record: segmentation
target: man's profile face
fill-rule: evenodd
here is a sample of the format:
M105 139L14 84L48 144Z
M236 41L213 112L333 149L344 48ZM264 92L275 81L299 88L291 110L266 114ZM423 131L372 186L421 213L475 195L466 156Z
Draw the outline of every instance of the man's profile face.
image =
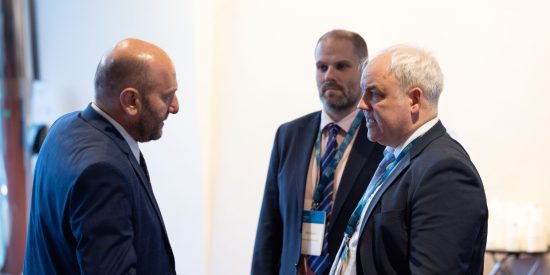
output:
M178 112L179 106L175 93L177 89L177 83L173 66L169 66L165 68L159 68L158 72L153 69L149 80L154 84L152 90L141 94L142 102L142 108L136 127L136 132L138 136L136 140L140 142L144 142L159 139L162 135L162 130L164 123L170 113L174 114Z
M335 112L353 109L360 98L360 71L359 67L360 61L359 57L355 53L353 45L350 40L329 38L322 41L318 44L315 52L316 66L316 80L320 98L325 108L329 111Z
M369 63L364 70L361 79L362 97L358 107L363 110L366 120L369 140L391 147L395 147L401 144L407 137L412 126L411 113L411 107L412 101L401 88L398 81L393 74L388 71L390 58L387 56L376 58Z

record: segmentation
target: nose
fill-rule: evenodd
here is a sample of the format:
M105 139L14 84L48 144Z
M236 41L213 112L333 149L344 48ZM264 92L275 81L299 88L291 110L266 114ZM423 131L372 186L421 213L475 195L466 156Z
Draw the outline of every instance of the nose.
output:
M170 112L168 113L174 114L178 113L179 109L179 105L178 101L177 96L174 95L174 96L168 110Z
M369 105L367 100L366 97L367 97L365 92L363 92L363 94L357 106L357 108L362 110L367 111L371 110L371 106Z
M331 66L329 66L325 72L324 75L324 79L325 81L330 80L334 80L335 78L335 69Z

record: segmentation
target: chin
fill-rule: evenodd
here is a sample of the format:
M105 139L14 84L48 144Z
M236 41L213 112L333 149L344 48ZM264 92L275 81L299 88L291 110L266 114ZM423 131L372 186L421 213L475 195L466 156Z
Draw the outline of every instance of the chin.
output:
M162 137L162 133L159 133L155 135L150 137L150 140L158 140Z
M367 136L368 140L372 142L376 142L381 143L378 141L380 141L376 136L368 135ZM369 131L370 133L370 128Z
M146 136L143 136L142 140L138 140L138 141L143 142L147 142L156 140L160 139L162 135L162 131L158 132L152 133Z

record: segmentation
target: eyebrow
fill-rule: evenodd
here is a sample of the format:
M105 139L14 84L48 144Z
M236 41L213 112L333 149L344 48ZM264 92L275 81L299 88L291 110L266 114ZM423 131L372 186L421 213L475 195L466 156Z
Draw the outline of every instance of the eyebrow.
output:
M361 89L366 92L367 91L372 92L370 91L377 90L375 91L380 91L379 85L373 84L371 84ZM362 84L361 86L363 86Z
M352 60L344 59L339 59L341 60L337 60L333 62L329 62L320 60L315 63L317 64L336 64L340 63L353 64L353 61Z

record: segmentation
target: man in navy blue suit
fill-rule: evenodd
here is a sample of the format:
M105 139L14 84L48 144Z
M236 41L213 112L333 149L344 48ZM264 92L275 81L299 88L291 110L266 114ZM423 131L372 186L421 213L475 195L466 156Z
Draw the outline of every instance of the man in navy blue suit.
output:
M448 135L438 116L438 100L443 88L443 75L436 59L429 52L409 46L398 45L384 51L369 62L363 71L361 80L362 98L359 107L364 112L367 122L369 140L385 145L385 157L370 184L356 210L351 216L337 258L332 267L331 274L339 275L372 274L483 274L484 253L486 244L488 211L482 181L474 165L463 147Z
M174 258L160 211L153 193L143 156L137 144L161 138L163 124L168 115L177 113L179 108L176 94L177 84L174 66L167 54L159 47L139 39L126 39L118 43L103 57L97 68L95 79L95 100L85 110L64 115L53 124L40 152L36 164L24 267L24 274L175 274Z
M344 30L333 30L323 35L318 41L315 49L316 75L318 94L323 105L322 110L301 117L280 126L275 137L257 230L252 263L251 273L260 275L273 274L327 274L343 235L345 224L367 186L382 155L383 147L367 140L367 130L365 126L365 120L356 107L360 99L360 62L368 57L367 46L363 38L356 33ZM309 232L311 223L305 221L313 213L318 213L322 221L317 227L325 232ZM325 157L327 143L332 144L330 148L334 148L335 155L326 166L320 164ZM329 128L334 128L337 133L335 137L336 143L328 142ZM318 209L318 205L322 204L324 194L330 210ZM329 174L327 183L320 180L321 175ZM320 191L321 197L314 198L316 191ZM312 235L319 236L313 241L309 241Z

